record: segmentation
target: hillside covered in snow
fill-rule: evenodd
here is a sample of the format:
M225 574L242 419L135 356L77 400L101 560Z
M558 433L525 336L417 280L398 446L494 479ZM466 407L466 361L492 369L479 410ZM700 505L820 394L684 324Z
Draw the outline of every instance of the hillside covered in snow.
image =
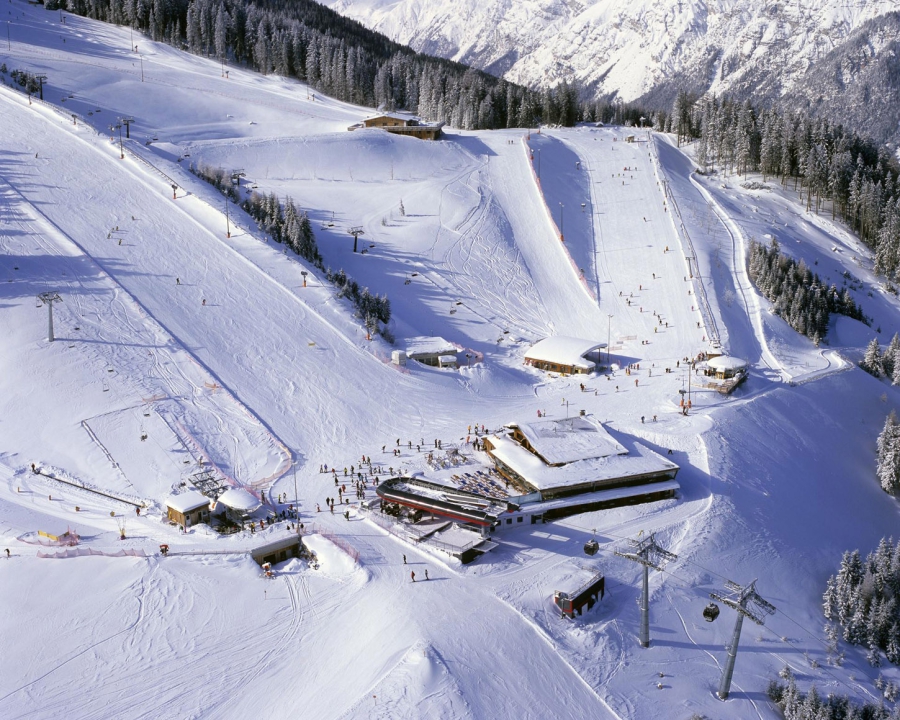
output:
M0 718L312 717L316 718L779 718L765 688L787 666L800 687L878 704L886 683L900 684L896 665L871 666L865 647L828 639L822 596L845 551L859 548L864 557L897 529L900 507L875 478L876 437L900 401L899 388L856 367L873 337L885 346L900 323L900 298L883 287L870 251L828 213L807 211L792 187L757 175L696 174L696 142L679 147L672 136L618 127L465 131L450 127L434 142L357 126L374 111L312 91L301 82L182 52L129 29L14 0L8 4L9 41L0 51L0 394ZM428 541L429 524L398 523L378 509L374 480L449 481L502 495L483 438L536 419L560 423L583 413L608 433L610 447L679 467L675 496L644 504L621 504L554 520L498 524L482 556L467 565L448 553L456 526L442 544ZM749 281L749 243L772 241L859 304L870 324L834 314L819 345L792 329ZM170 520L166 500L212 480L251 498L260 515L219 527ZM753 583L775 610L761 627L746 621L727 702L716 698L736 615L724 602L715 623L703 618L711 595ZM570 376L524 364L530 347L555 335L605 347L594 374ZM649 577L649 648L639 646L642 568L619 555L650 534L676 557ZM291 201L312 229L321 262L305 260L276 236L277 202ZM690 361L723 352L747 361L748 379L726 396ZM581 616L563 619L553 597L603 573L605 597ZM313 558L277 559L268 578L254 555L295 536L299 525ZM194 172L199 167L219 168L239 181L229 194L271 211L259 221ZM381 327L361 311L348 277L362 296L388 298L391 318ZM393 362L393 352L438 347L448 366ZM43 102L12 81L13 70L43 76ZM523 518L521 508L505 507L501 519ZM47 342L50 301L55 339Z

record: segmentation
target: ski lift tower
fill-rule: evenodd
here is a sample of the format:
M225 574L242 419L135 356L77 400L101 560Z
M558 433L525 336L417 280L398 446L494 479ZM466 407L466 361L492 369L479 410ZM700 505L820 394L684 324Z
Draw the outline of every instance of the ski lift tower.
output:
M356 253L357 249L358 236L364 234L364 231L362 227L357 226L349 229L347 232L354 237L354 243L353 252Z
M711 592L710 597L732 608L737 612L737 616L731 640L727 649L728 654L717 695L723 701L728 698L742 626L743 618L746 616L759 625L763 625L765 616L775 614L776 608L765 600L756 592L754 579L748 586L743 587L731 581L726 581L727 595Z
M53 303L63 301L58 292L53 292L47 292L37 295L38 304L37 307L41 307L43 305L47 305L48 309L48 342L54 342L53 309Z
M36 74L33 78L39 82L39 97L43 102L43 85L48 79L46 74Z
M643 565L643 575L642 592L640 604L641 612L640 645L645 648L650 647L649 626L649 607L648 572L651 567L659 571L667 561L677 559L677 555L667 551L656 542L654 533L641 540L629 540L634 552L624 552L617 550L613 553L618 556L637 563Z

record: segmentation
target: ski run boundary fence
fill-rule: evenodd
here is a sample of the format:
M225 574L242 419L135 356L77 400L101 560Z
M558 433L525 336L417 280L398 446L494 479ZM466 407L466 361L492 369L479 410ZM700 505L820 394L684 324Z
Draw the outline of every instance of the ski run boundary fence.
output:
M97 550L89 548L68 548L54 552L48 552L38 551L37 557L42 558L50 558L55 559L92 556L119 557L147 557L146 553L143 549L137 548L121 549L113 552Z

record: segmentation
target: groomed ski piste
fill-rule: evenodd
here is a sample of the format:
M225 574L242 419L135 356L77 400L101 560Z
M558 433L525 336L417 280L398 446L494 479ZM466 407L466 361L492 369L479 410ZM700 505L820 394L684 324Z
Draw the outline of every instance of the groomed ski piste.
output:
M820 598L845 549L868 551L898 528L898 506L874 479L875 438L898 399L897 390L854 367L878 327L885 345L898 325L898 299L880 290L869 251L828 216L808 213L772 179L767 190L742 189L745 178L693 175L692 150L645 130L617 127L467 132L449 128L439 143L347 128L375 111L330 100L296 82L244 71L157 44L128 30L16 1L7 4L10 39L0 50L6 68L46 74L44 103L0 86L0 481L0 587L0 718L334 718L523 717L534 718L779 717L764 693L769 680L788 664L802 686L876 702L875 676L898 680L896 667L869 668L861 648L847 646L842 668L827 664ZM366 454L377 464L419 472L435 438L464 448L469 426L529 421L539 409L552 419L585 410L619 436L640 442L680 464L678 498L495 531L497 547L468 566L388 534L352 504L348 516L315 512L336 489L320 466L349 467ZM410 337L439 335L478 360L455 370L389 363L392 346L367 331L321 273L272 241L237 206L229 206L230 239L220 193L187 171L190 162L244 170L243 184L291 198L309 214L325 263L390 299L397 349ZM268 581L244 550L289 534L285 524L221 537L201 524L183 534L165 521L164 499L195 471L201 457L231 484L297 503L320 567L291 559ZM749 240L772 237L831 283L848 271L871 327L839 316L820 349L789 328L749 284L745 260ZM735 616L726 606L714 624L701 611L727 580L756 587L778 610L762 627L745 622L731 695L724 704L715 697ZM567 378L523 366L527 347L552 334L610 342L615 373ZM678 406L687 379L682 360L718 348L750 361L750 377L730 398L694 385L688 416ZM640 569L612 552L649 532L679 559L651 575L650 648L638 647ZM582 617L562 620L551 598L587 570L606 574L606 597ZM36 531L76 530L90 556L56 558L32 541ZM54 291L55 342L47 343L47 312L34 298ZM121 160L118 133L108 129L121 117L133 118ZM31 463L55 477L115 496L117 500L31 473ZM581 548L595 536L600 553L588 559ZM366 254L352 252L354 225Z

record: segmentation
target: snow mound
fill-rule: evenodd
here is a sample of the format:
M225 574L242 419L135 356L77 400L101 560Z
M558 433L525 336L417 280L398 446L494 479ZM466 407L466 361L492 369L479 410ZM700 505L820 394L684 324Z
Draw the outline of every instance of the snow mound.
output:
M303 543L316 554L321 572L333 578L349 577L358 569L353 559L322 535L314 534L303 537Z
M347 717L360 718L431 718L464 717L468 715L469 707L458 684L438 651L430 644L419 642L405 652L396 664L389 669L367 697L363 697L348 713Z

